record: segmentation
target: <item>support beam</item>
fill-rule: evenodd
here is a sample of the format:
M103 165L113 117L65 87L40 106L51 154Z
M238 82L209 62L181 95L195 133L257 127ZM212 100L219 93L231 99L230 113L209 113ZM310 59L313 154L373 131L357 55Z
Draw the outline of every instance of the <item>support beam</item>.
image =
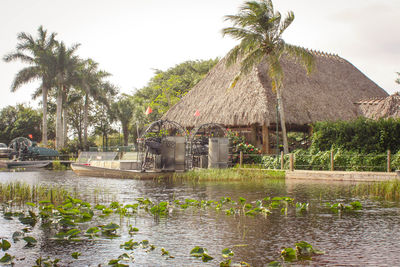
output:
M262 129L262 140L263 144L262 149L262 153L269 154L271 153L270 143L269 136L269 129L267 125L265 124L263 124Z

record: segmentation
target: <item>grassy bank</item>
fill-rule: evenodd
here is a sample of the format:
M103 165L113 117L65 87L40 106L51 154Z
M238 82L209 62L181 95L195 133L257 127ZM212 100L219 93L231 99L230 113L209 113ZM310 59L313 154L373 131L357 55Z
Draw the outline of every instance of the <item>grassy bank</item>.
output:
M173 178L178 178L213 181L220 180L244 180L266 178L285 178L285 171L273 170L249 169L227 168L229 169L204 169L192 170L187 172L181 173L175 173Z

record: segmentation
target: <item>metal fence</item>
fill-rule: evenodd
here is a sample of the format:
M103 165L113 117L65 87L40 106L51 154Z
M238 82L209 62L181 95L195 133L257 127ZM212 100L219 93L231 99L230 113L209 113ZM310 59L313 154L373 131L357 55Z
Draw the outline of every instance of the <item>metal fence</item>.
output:
M370 154L366 155L357 153L328 151L326 152L321 152L315 155L307 154L282 154L269 155L261 154L244 154L242 153L232 154L233 162L240 167L244 168L248 167L252 168L275 169L290 170L288 169L299 170L311 170L342 171L375 171L377 172L392 171L400 167L400 157L392 155L390 151L384 154Z

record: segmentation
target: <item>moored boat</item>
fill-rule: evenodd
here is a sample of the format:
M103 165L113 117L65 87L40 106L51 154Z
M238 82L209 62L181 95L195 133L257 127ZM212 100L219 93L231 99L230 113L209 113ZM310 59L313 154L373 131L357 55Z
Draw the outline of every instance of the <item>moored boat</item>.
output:
M141 179L150 179L170 177L173 175L173 171L151 170L142 171L140 170L126 170L109 168L92 166L90 164L74 163L71 165L71 169L77 174L81 176L105 177L108 178L118 178Z

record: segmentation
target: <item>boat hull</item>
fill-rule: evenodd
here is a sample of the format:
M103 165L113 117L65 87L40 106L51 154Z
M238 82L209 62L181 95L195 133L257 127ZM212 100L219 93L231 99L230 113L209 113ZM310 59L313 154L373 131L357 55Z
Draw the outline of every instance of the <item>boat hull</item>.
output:
M0 168L43 168L49 166L51 163L51 161L0 161Z
M173 175L173 172L166 172L148 171L142 172L138 170L125 170L106 168L92 166L83 164L75 163L71 164L71 168L74 172L80 176L87 176L98 177L113 178L136 179L150 179L170 177Z

